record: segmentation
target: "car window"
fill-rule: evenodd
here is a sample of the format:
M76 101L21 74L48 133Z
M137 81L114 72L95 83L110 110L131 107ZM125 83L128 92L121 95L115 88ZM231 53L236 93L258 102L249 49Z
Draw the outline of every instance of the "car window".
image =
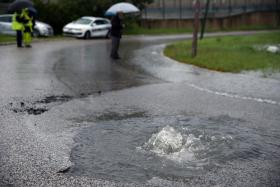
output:
M110 22L108 20L104 20L104 24L109 24Z
M4 17L0 17L0 22L5 22L9 23L12 22L12 17L8 16L2 16Z
M82 18L80 19L79 19L76 21L74 22L78 24L86 25L90 24L92 21L90 19Z
M96 20L94 23L97 25L103 25L108 23L104 20Z

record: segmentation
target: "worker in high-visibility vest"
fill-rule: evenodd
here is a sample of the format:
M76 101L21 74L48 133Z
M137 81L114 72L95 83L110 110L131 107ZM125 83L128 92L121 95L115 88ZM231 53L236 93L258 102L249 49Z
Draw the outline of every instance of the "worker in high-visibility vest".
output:
M31 16L31 14L27 8L25 9L23 9L22 13L24 21L23 24L23 40L25 47L29 48L32 47L31 44L32 40L33 24L34 23L33 20L33 16Z
M12 18L12 29L16 31L16 37L17 43L17 47L21 48L22 47L23 33L24 26L23 25L23 16L21 11L16 11L18 12L15 12Z

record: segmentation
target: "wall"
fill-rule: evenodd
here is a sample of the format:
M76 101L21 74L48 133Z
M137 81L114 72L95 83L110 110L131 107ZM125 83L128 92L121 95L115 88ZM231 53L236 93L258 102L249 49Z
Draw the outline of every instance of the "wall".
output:
M280 17L279 12L275 11L273 12L253 12L237 15L226 17L216 17L218 18L213 17L208 19L207 22L207 28L216 29L229 29L240 28L240 26L259 26L257 25L276 27L276 26L280 27ZM147 28L189 28L194 26L192 26L193 22L193 19L189 18L191 19L143 19L141 22L141 26Z
M209 17L225 17L233 15L243 14L251 12L268 11L280 11L280 0L210 0L209 9ZM188 19L193 18L193 0L154 0L154 3L150 4L146 8L142 13L142 18L145 19ZM200 0L201 4L201 13L205 12L206 0Z

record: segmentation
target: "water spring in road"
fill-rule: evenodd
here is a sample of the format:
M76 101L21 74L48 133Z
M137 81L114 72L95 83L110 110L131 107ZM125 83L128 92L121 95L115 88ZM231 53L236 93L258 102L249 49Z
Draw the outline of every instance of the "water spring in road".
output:
M233 119L227 116L222 116L202 119L194 117L184 116L147 117L143 111L129 116L119 116L116 114L110 114L100 117L85 118L87 121L93 124L83 129L75 138L76 145L71 154L71 159L74 164L70 171L70 175L89 176L114 181L145 184L156 179L186 183L204 184L218 177L224 177L224 180L231 180L233 176L228 175L238 171L242 172L245 178L251 175L253 176L264 177L266 172L279 172L278 166L280 158L279 139L272 134L261 135L261 130L256 128L249 128L245 121L238 119ZM266 164L265 159L275 164L275 168ZM219 173L222 172L226 177Z

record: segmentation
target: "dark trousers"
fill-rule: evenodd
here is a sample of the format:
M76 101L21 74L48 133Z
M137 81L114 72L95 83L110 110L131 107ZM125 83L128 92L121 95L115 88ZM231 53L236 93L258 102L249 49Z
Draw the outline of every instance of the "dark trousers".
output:
M17 30L16 33L17 46L19 47L23 47L22 46L23 35L21 30Z
M112 45L111 52L111 57L114 58L119 58L119 56L118 52L120 44L120 39L122 38L111 36Z

